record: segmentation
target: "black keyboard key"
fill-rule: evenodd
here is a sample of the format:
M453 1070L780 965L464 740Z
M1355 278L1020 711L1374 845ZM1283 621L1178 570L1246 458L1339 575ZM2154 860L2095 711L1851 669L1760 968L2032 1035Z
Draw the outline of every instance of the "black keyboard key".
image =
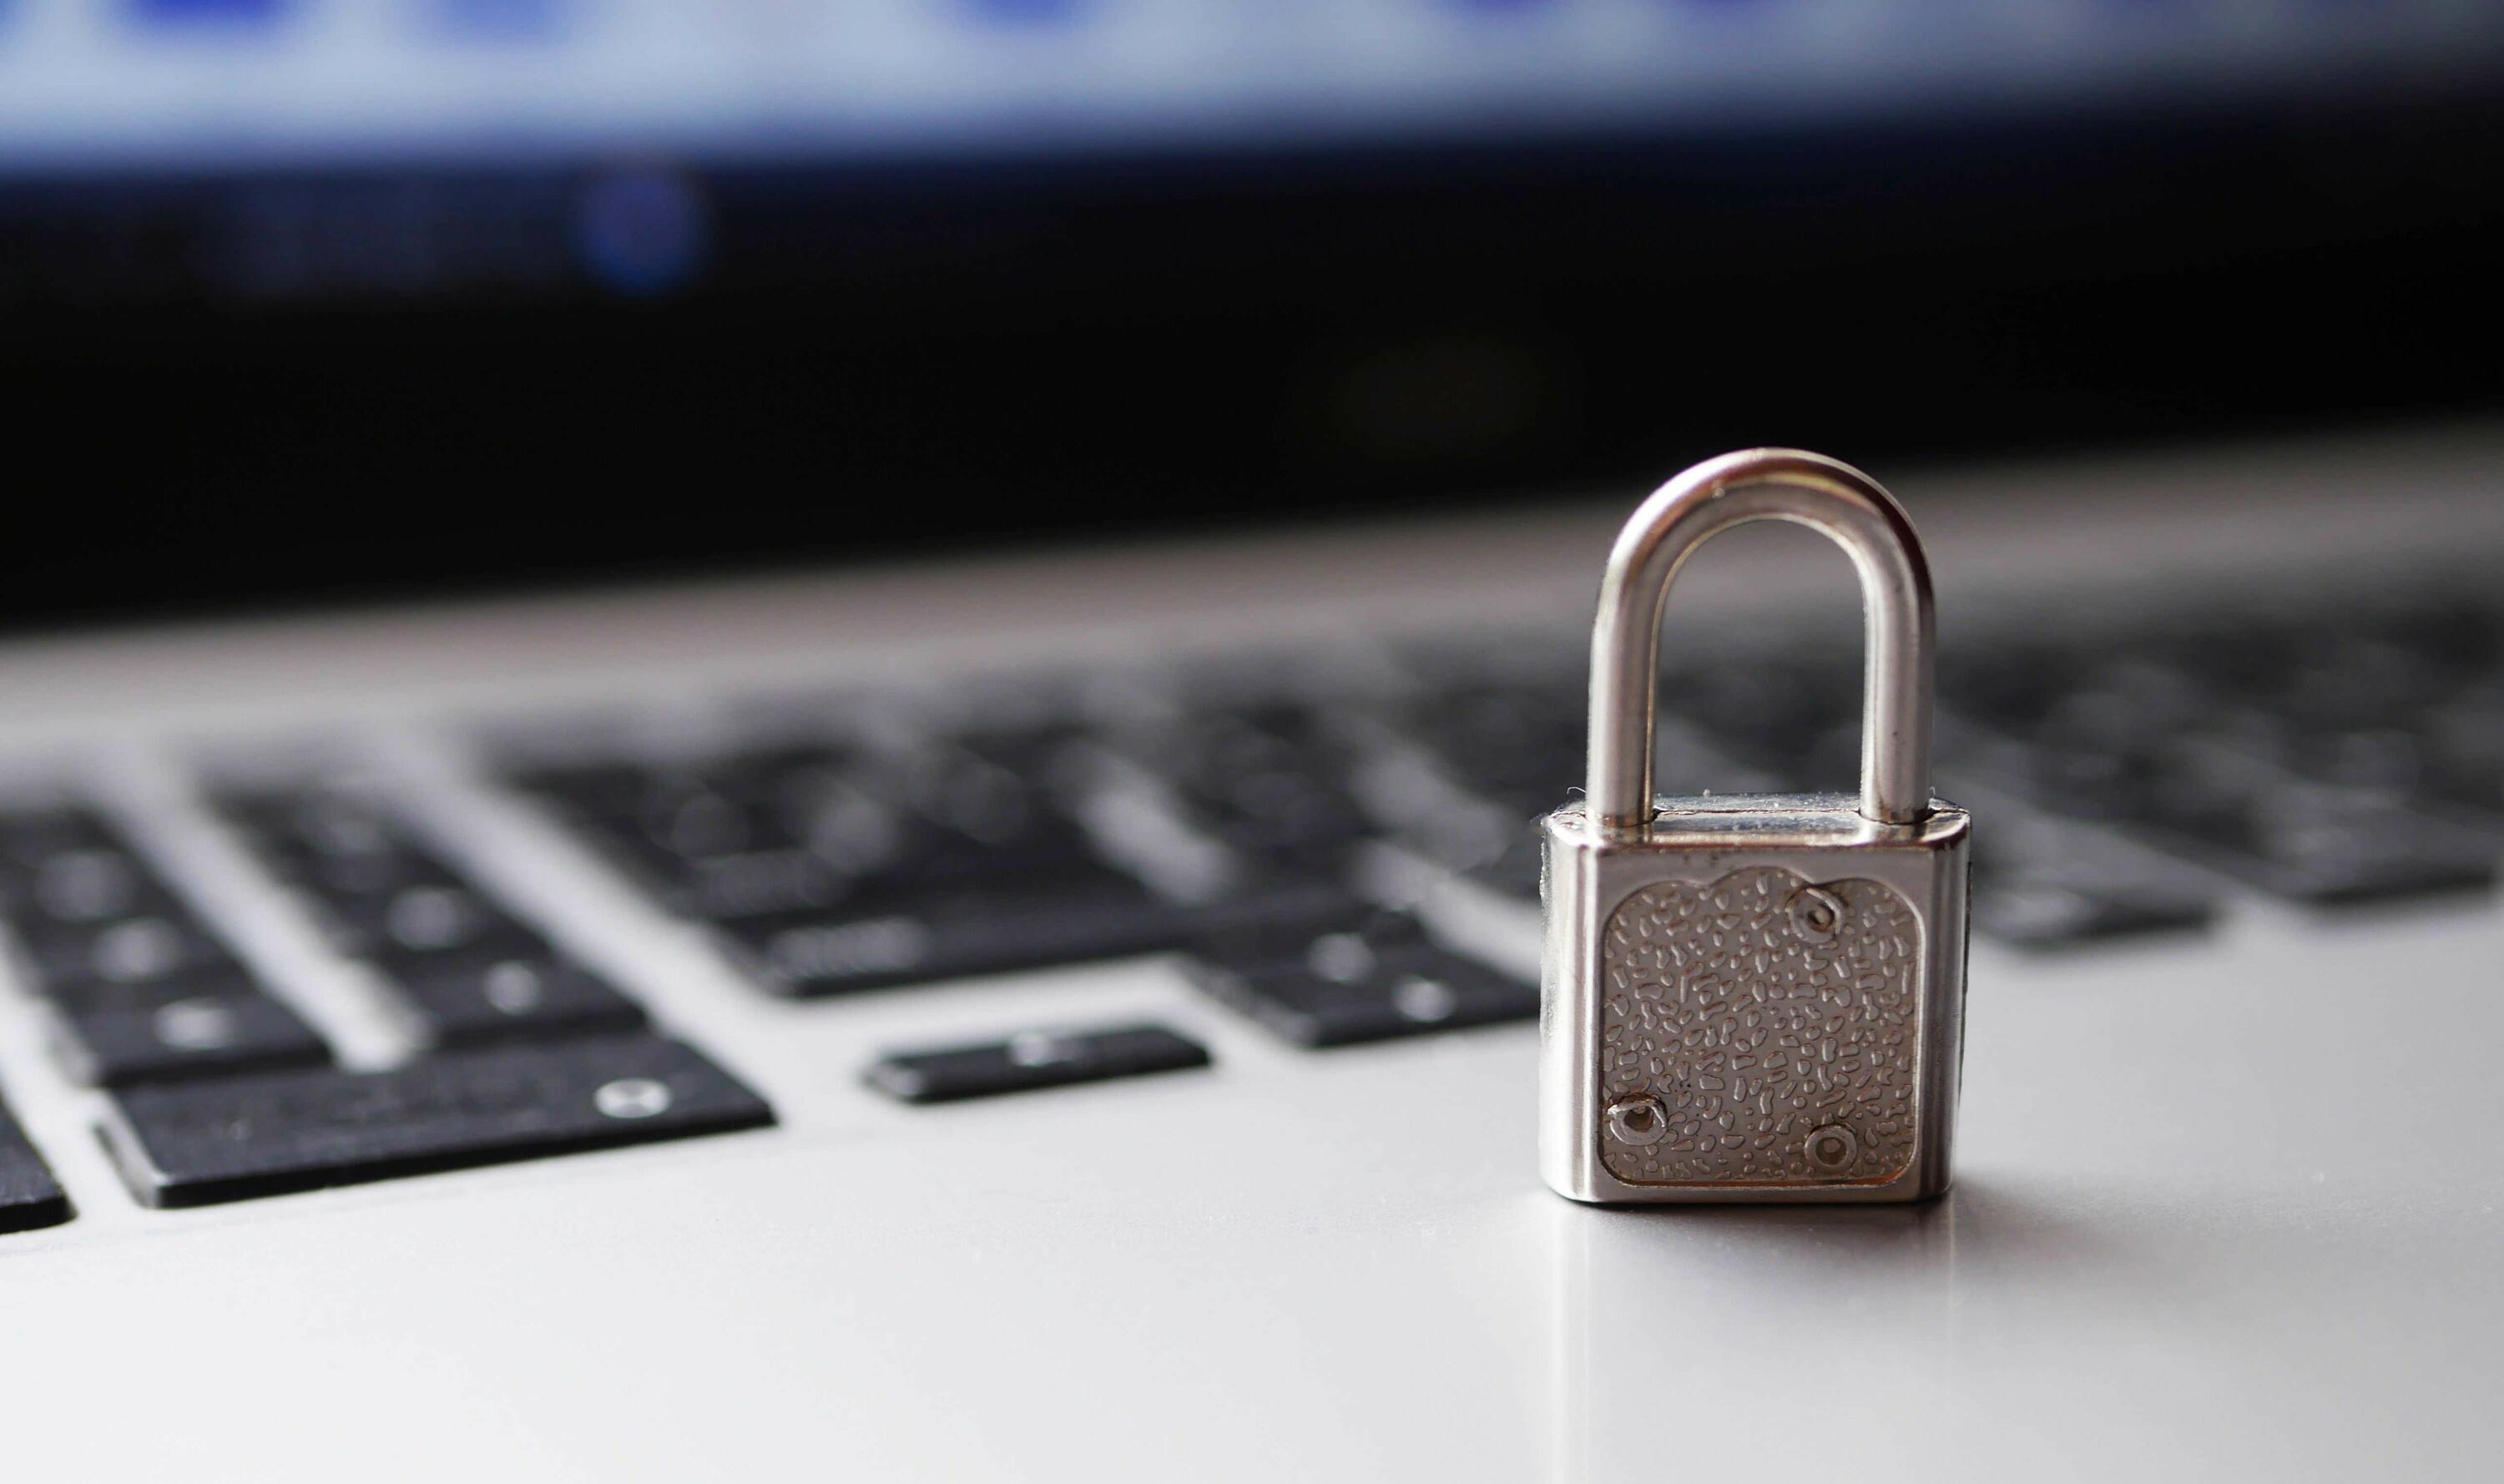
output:
M2498 849L2490 839L2405 810L2377 808L2313 810L2296 803L2285 809L2256 812L2219 863L2274 894L2313 905L2337 906L2420 895L2487 890L2496 881Z
M1283 704L1196 712L1153 735L1127 739L1121 748L1178 788L1201 827L1254 862L1303 873L1336 872L1372 828L1372 821L1348 786L1358 756L1315 709Z
M645 839L640 831L578 815L567 815L565 821L587 846L641 882L666 889L678 879L686 859Z
M1446 692L1417 704L1408 721L1408 735L1439 757L1471 786L1492 794L1561 794L1567 783L1580 776L1584 758L1584 701L1577 691L1564 687L1519 685L1473 687Z
M663 787L663 774L655 768L628 762L602 762L531 769L509 775L508 781L515 787L568 809L598 816L634 815Z
M341 915L365 916L380 911L376 904L408 888L460 887L461 878L406 835L386 807L373 800L317 791L310 793L226 800L221 808L271 872Z
M65 852L92 849L117 849L121 846L111 828L92 811L80 808L47 808L0 815L0 874L20 875L38 868L45 861Z
M383 853L398 847L398 834L383 801L367 793L318 785L279 793L229 795L219 801L219 811L236 826L276 849L344 854Z
M1188 929L1189 914L1163 903L1133 880L1105 872L1079 872L1063 880L896 900L891 907L835 915L812 915L763 918L733 924L728 929L771 988L796 996L810 996L1128 955L1170 947Z
M57 1031L54 1052L68 1073L82 1082L112 1087L328 1063L330 1058L326 1043L286 1005L226 976L218 976L189 993L180 985L151 985L145 998L114 990L103 996L56 997L51 1006Z
M173 906L169 895L129 851L107 846L61 850L33 862L8 891L10 913L30 935L53 927L77 927L138 915L166 912Z
M809 790L782 808L782 816L789 839L848 877L865 878L892 873L928 849L928 840L942 830L937 823L911 813L898 803L877 797L850 782L832 782Z
M730 798L780 807L858 772L859 760L848 746L822 740L742 751L708 759L701 770L706 780L714 789Z
M815 850L793 845L715 855L682 855L658 846L639 835L586 822L581 838L678 915L702 921L722 921L790 913L832 911L861 893L862 870L834 863Z
M437 1046L461 1046L506 1039L613 1033L642 1028L644 1011L586 967L557 955L489 954L386 956L379 965Z
M983 839L914 818L901 819L883 857L865 853L833 859L824 847L792 847L644 864L645 874L658 878L665 902L683 915L715 921L785 912L827 911L860 898L1013 887L1021 881L1049 881L1070 874L1096 875L1107 869L1078 826L1062 818L1050 817Z
M83 984L148 985L228 968L234 963L231 953L185 912L173 910L77 924L19 918L14 922L43 993L65 993Z
M788 847L685 859L676 862L660 885L667 906L683 915L712 922L782 914L822 912L839 906L857 892L859 879L808 849Z
M1374 824L1353 798L1344 792L1304 788L1300 783L1273 778L1245 784L1240 798L1202 815L1201 827L1242 857L1265 868L1313 875L1332 875L1341 872L1356 849L1374 834Z
M0 1232L12 1232L57 1225L72 1219L70 1204L45 1161L26 1138L4 1104L0 1106Z
M40 997L51 1006L72 1009L152 1008L187 998L209 997L248 997L265 992L256 973L240 962L229 958L190 967L179 973L127 981L87 978L58 981L39 985Z
M1315 938L1302 958L1250 968L1192 960L1186 970L1201 987L1292 1043L1316 1048L1359 1044L1467 1026L1537 1019L1540 998L1538 987L1483 965L1433 948L1417 947L1378 950L1354 934Z
M1974 932L2021 949L2047 949L2142 934L2196 930L2214 920L2218 888L2204 874L2123 847L2105 831L2014 812L1996 821L1994 832L1976 846L1970 875L1971 916Z
M1423 944L1423 927L1412 914L1383 908L1322 882L1230 906L1201 910L1201 921L1185 947L1194 957L1231 966L1250 968L1303 960L1318 939L1331 936L1352 937L1377 953Z
M349 912L332 905L333 936L342 951L357 954L530 953L546 951L541 935L496 908L466 884L409 886Z
M760 796L720 786L690 772L643 773L637 782L626 777L574 795L552 796L565 815L609 847L638 863L667 869L669 863L684 859L781 848L800 843L793 824L803 817L798 800L786 801L770 789Z
M678 843L696 853L742 846L735 841L725 846L723 830L778 829L786 810L803 805L815 791L840 782L853 771L852 758L832 747L807 746L774 752L755 752L700 760L592 763L524 771L507 776L510 784L575 817L630 830L659 845Z
M943 887L955 884L1046 880L1063 872L1100 870L1102 865L1083 828L1063 815L1036 811L972 830L934 828L909 835L898 860L878 875L899 886L917 884Z
M1212 1061L1204 1047L1160 1025L1142 1024L1087 1032L1029 1032L1003 1041L914 1053L891 1053L872 1064L863 1075L869 1085L900 1100L923 1105L1203 1067Z
M108 1146L138 1198L154 1206L190 1206L440 1170L769 1125L774 1114L762 1099L696 1051L677 1042L639 1036L442 1053L388 1073L303 1071L134 1089L122 1093L106 1131Z
M1065 870L1101 867L1084 827L1034 780L960 749L951 749L890 777L863 777L851 786L821 790L793 820L794 835L819 855L861 878L900 888L1045 878Z
M261 851L271 872L308 895L341 910L363 910L361 905L411 888L460 886L461 878L428 854L403 848L347 852L272 847Z
M1980 749L1981 766L2041 809L2068 816L2108 822L2159 816L2174 820L2200 820L2235 809L2245 790L2229 778L2194 777L2171 765L2159 744L2131 744L2115 747L2069 745L2052 741Z
M688 857L733 853L782 845L787 841L768 812L704 784L688 783L659 791L632 819L618 821L639 832L644 843L670 855Z

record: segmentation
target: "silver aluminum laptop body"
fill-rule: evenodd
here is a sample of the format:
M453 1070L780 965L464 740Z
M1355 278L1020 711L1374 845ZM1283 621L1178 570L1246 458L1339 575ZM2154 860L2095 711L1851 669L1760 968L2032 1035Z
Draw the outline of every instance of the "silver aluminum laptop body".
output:
M220 790L342 771L380 782L461 867L772 1106L773 1126L162 1210L141 1204L115 1097L64 1075L54 1018L33 993L0 997L0 1088L76 1215L0 1237L0 1475L23 1480L732 1479L2478 1478L2491 1475L2504 1325L2504 1170L2490 1045L2504 1035L2504 921L2490 887L2334 911L2299 908L2126 830L2112 849L2219 900L2207 927L2031 952L1976 936L1954 1191L1913 1208L1582 1208L1546 1190L1536 1160L1535 1027L1515 1021L1318 1051L1296 1045L1155 952L805 999L766 993L755 970L508 780L511 755L731 746L749 731L867 715L900 693L940 711L1138 673L1240 669L1362 693L1382 653L1501 649L1488 634L1577 633L1628 489L1560 512L572 597L31 638L0 653L0 722L15 797L93 796L352 1069L404 1063L421 1041L212 808ZM1930 544L1947 647L2239 607L2315 620L2438 589L2495 597L2504 432L2477 428L1953 471L1883 468ZM1207 1067L923 1107L863 1084L886 1053L1148 1020L1206 1049ZM1853 602L1844 562L1804 533L1749 531L1713 546L1679 585L1664 648L1704 656ZM1437 938L1504 972L1536 968L1537 907L1388 834L1352 868L1372 893L1415 903ZM2043 811L1962 795L1980 832L2032 829Z

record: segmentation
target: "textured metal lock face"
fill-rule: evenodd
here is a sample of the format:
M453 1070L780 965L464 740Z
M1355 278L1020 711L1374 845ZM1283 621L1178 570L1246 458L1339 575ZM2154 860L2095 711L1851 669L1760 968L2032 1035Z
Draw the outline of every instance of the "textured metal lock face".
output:
M1924 933L1915 908L1892 887L1867 879L1816 883L1780 867L1751 867L1709 881L1668 880L1639 889L1612 913L1602 951L1601 1160L1612 1175L1630 1184L1896 1179L1910 1166L1915 1149Z
M1874 826L1837 796L1669 801L1651 840L1606 841L1573 809L1546 822L1548 932L1543 1155L1551 1184L1582 1200L1916 1199L1944 1190L1961 1029L1966 817L1948 806L1915 827Z

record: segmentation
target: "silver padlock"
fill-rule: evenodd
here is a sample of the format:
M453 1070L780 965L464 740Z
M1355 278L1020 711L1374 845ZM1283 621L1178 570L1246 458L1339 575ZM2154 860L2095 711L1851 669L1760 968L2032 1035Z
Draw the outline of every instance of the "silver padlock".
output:
M1541 1158L1548 1184L1574 1200L1613 1202L1916 1200L1946 1191L1961 1068L1969 817L1929 792L1934 633L1931 584L1917 535L1895 499L1861 471L1814 453L1763 448L1727 455L1688 468L1650 497L1617 538L1602 586L1593 637L1587 798L1545 817ZM1722 530L1762 519L1806 524L1843 546L1859 572L1866 620L1861 794L1654 798L1652 773L1660 616L1671 581L1695 547Z

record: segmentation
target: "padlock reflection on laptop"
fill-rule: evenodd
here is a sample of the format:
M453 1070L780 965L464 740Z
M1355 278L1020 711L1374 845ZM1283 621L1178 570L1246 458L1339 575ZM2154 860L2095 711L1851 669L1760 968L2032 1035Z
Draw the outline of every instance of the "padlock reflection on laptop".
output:
M1821 455L1768 448L1724 455L1683 472L1644 502L1617 538L1603 581L1593 638L1587 797L1543 819L1545 916L1541 1159L1548 1184L1578 1201L1910 1201L1946 1190L1960 1068L1966 941L1967 815L1929 792L1934 621L1930 578L1918 540L1900 506L1867 475ZM1806 524L1843 546L1859 573L1866 616L1861 794L1654 798L1652 772L1660 615L1672 578L1698 545L1730 527L1765 519Z

